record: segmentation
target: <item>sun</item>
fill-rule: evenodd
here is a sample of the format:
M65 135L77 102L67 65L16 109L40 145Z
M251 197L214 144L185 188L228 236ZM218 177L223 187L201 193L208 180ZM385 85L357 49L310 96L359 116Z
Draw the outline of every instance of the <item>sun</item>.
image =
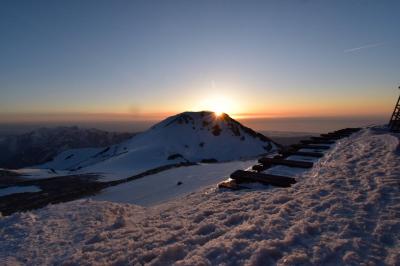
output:
M203 100L196 109L202 110L206 110L214 112L217 117L222 115L224 113L230 113L234 112L234 105L232 101L232 100L227 97L221 96L210 96L210 97Z
M224 112L223 108L218 107L214 107L216 108L212 108L214 109L212 110L217 117L221 116Z

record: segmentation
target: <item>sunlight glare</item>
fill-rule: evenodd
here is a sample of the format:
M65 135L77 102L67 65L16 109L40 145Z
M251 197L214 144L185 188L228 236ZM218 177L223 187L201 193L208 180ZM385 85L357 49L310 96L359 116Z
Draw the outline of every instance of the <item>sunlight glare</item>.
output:
M231 113L235 111L234 109L234 105L231 100L226 97L218 96L210 96L212 97L203 100L196 109L201 110L206 110L214 112L216 116L220 116L224 113Z

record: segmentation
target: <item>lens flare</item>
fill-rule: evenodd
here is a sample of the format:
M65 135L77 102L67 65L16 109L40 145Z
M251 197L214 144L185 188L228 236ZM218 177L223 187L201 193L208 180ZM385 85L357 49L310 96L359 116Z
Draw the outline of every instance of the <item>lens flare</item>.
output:
M232 113L236 110L234 110L234 106L235 106L230 99L229 99L225 97L219 96L217 97L212 97L205 99L200 103L196 109L201 110L206 110L214 112L217 117L222 115L224 113Z

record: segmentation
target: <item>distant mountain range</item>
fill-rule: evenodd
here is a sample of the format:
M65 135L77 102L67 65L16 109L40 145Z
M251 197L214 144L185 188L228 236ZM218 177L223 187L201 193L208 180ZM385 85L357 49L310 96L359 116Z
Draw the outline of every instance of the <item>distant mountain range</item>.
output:
M104 147L125 141L136 134L130 133L114 133L93 129L86 129L75 127L57 127L53 128L40 128L25 134L8 136L0 138L0 168L6 168L13 169L42 164L49 161L58 154L71 149L77 148L100 147Z
M265 136L241 124L225 114L217 116L212 112L204 111L202 112L185 112L165 119L148 130L120 143L102 148L83 148L65 150L50 161L36 167L43 168L84 172L111 173L117 172L123 175L128 175L164 165L183 162L211 162L237 160L248 158L274 151L278 147L275 143ZM82 134L81 139L87 138Z

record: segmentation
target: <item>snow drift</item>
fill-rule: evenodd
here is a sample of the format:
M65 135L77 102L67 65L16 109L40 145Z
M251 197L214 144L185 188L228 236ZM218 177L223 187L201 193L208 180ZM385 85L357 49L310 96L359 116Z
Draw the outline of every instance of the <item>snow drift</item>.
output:
M400 162L397 137L379 130L371 129L362 131L342 140L309 172L297 177L298 182L289 189L276 188L235 192L214 190L213 186L175 201L146 209L135 205L83 200L52 206L36 211L15 214L0 219L0 260L9 264L48 265L60 264L125 265L292 265L400 265L400 188L399 184Z
M227 115L216 116L213 112L185 112L168 118L152 127L147 131L119 144L102 149L77 149L65 151L57 156L53 161L39 166L39 168L50 168L58 170L111 173L119 173L121 177L134 174L143 171L163 165L184 162L210 162L238 160L264 154L275 150L276 146L270 139L242 125Z

